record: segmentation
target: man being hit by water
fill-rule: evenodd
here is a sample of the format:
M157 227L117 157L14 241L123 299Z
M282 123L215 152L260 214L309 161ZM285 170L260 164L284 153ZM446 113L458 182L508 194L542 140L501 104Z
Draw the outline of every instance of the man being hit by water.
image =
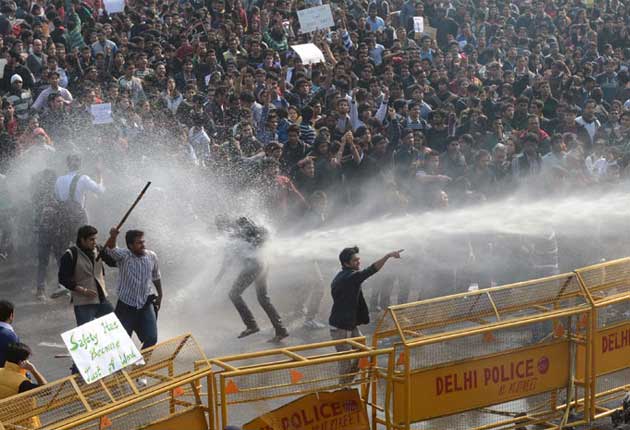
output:
M261 331L252 313L242 297L243 292L253 283L255 284L256 292L259 303L269 318L275 330L275 336L269 342L278 342L287 337L288 333L282 322L279 314L271 302L267 291L268 287L267 282L268 267L263 257L262 248L268 236L268 232L264 227L257 225L245 217L241 217L234 221L225 216L218 216L215 221L218 230L229 235L234 249L231 255L226 253L219 272L215 279L215 284L221 281L229 265L236 263L242 267L230 291L229 296L247 328L239 334L238 338L242 338Z

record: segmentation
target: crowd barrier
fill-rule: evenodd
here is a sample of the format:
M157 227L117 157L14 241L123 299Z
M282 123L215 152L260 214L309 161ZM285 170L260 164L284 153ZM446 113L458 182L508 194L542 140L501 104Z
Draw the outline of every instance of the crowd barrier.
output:
M216 391L215 428L222 429L231 424L242 425L272 409L309 394L354 388L360 390L361 400L365 406L373 409L373 415L377 414L377 409L385 410L387 406L378 404L378 395L370 395L370 389L376 390L376 372L382 373L380 380L387 380L387 376L393 369L388 365L393 362L392 348L373 349L367 346L365 337L358 337L247 354L212 359L215 393ZM289 428L306 428L306 422L325 421L321 416L319 421L307 416L307 412L298 410L294 421ZM266 428L253 425L245 427L251 430ZM387 384L384 389L389 389L392 384ZM383 398L391 397L384 394Z
M575 272L579 279L592 306L592 317L590 321L591 347L590 355L585 352L586 348L582 347L578 356L578 362L590 360L590 372L577 375L579 380L590 389L591 396L582 392L578 393L578 405L587 410L591 420L599 419L610 415L620 407L621 400L630 388L630 257L579 269Z
M566 424L569 419L578 363L575 359L577 347L585 341L578 335L580 322L589 315L590 307L575 274L564 274L542 279L390 307L379 323L374 335L373 345L376 349L384 343L393 344L396 360L393 378L392 421L380 420L376 422L389 428L464 429L518 428L528 424L540 424L551 427L557 422Z
M204 421L211 404L200 394L210 378L210 365L200 347L190 335L182 335L142 351L145 364L131 366L90 385L85 384L79 375L67 377L31 391L0 401L0 421L6 430L40 429L61 430L106 430L149 428L152 423L183 419L187 422L199 422L201 417ZM205 427L186 427L193 429L209 428L206 423ZM169 430L169 426L163 425L162 430Z
M43 428L52 430L157 429L223 430L228 425L242 426L246 430L342 430L387 429L465 430L518 429L532 424L555 430L589 423L615 413L630 386L630 257L579 269L573 272L520 283L390 307L378 322L371 343L360 337L208 359L191 335L180 336L143 351L145 365L133 366L88 386L78 377L68 377L32 391L0 401L0 428L8 430ZM147 384L137 384L139 378L147 379Z

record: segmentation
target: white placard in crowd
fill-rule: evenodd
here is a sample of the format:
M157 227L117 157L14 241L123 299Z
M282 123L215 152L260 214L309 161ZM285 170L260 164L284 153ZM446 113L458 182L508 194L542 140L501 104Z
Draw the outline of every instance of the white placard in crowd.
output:
M142 360L142 356L114 313L111 313L61 334L63 340L75 364L84 380L88 384L95 382L128 366Z
M310 8L297 11L298 18L299 20L301 33L308 33L323 29L327 29L335 25L329 3L324 5Z
M99 124L108 124L113 122L112 113L112 108L111 103L104 103L100 104L92 104L90 110L93 119L92 123L96 125Z
M292 45L291 48L297 53L301 60L304 65L320 63L321 62L325 62L324 54L322 52L315 44L311 43L299 45Z
M414 27L414 31L416 34L420 34L424 32L424 21L423 17L419 16L414 16L413 19Z
M125 0L104 0L105 11L106 9L108 13L109 14L124 12L125 4Z

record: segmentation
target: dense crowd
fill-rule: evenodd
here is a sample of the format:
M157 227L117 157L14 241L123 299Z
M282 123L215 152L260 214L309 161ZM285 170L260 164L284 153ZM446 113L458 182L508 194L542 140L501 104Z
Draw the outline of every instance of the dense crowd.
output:
M158 158L213 180L204 189L225 189L228 195L255 194L261 211L279 228L320 228L329 218L352 209L358 213L403 213L462 206L525 192L545 196L609 185L627 176L630 157L630 15L621 1L455 1L422 0L330 3L334 27L309 33L301 32L297 11L321 4L317 1L256 0L128 1L123 12L110 14L99 0L23 1L0 3L0 90L2 97L0 124L0 257L6 257L20 222L32 218L38 235L38 289L42 289L50 252L59 257L76 233L76 222L60 239L55 201L73 200L85 207L85 194L105 192L101 168L106 163L110 174L106 181L124 183L136 166ZM25 216L16 210L9 178L24 171L24 160L45 160L32 177L32 210ZM323 52L324 61L306 66L291 46L312 42ZM543 249L541 258L553 261L557 272L557 256ZM65 171L62 162L69 153L74 159ZM72 189L72 180L80 169L84 174ZM422 18L424 33L416 33L418 17Z
M422 1L332 2L335 28L302 35L296 11L319 2L255 1L128 1L124 13L108 14L99 1L33 1L2 2L0 19L3 105L0 121L0 173L7 174L11 161L33 151L82 152L94 157L108 149L121 158L158 151L221 178L235 190L259 187L278 219L305 214L313 196L326 195L336 205L355 205L374 192L384 193L383 207L424 208L506 195L525 183L535 182L546 190L614 181L627 172L630 129L630 30L630 19L623 2L612 0L586 4L580 1ZM323 51L326 62L305 66L289 46L312 41ZM113 123L93 125L91 106L111 102ZM415 34L414 17L423 17L426 33Z

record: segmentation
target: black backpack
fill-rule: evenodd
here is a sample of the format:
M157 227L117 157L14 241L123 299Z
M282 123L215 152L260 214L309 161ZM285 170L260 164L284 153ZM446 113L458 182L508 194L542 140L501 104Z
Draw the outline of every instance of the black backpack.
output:
M77 173L73 178L70 185L68 200L59 202L59 213L61 221L70 225L76 225L85 222L86 218L86 213L80 202L78 202L74 199L76 192L78 182L82 176L81 174Z

